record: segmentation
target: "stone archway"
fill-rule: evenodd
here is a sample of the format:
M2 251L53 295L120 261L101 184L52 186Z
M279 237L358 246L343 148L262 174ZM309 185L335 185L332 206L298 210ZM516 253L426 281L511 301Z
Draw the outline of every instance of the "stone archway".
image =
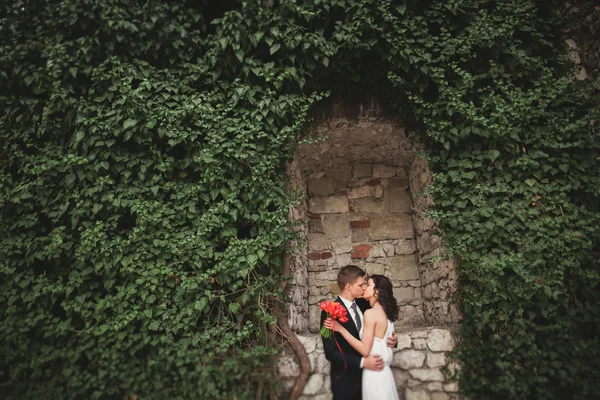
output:
M400 338L393 365L399 392L407 399L455 399L456 384L446 380L440 369L449 362L446 356L456 343L455 326L461 318L451 298L457 286L453 260L441 260L441 238L434 234L435 224L424 214L431 201L425 190L432 177L425 160L417 156L418 145L398 123L381 117L375 106L366 111L361 110L357 119L335 116L318 124L310 141L301 145L287 171L289 190L305 192L307 197L289 211L301 237L306 237L306 245L296 244L297 250L290 255L293 278L289 285L289 324L303 343L310 359L311 373L302 398L327 399L331 397L329 390L329 364L323 353L321 341L318 335L320 310L317 302L335 296L337 271L343 266L351 263L362 267L370 274L384 274L393 281L395 295L400 305L401 315L395 326ZM297 364L290 355L281 358L280 373L290 385L299 371Z

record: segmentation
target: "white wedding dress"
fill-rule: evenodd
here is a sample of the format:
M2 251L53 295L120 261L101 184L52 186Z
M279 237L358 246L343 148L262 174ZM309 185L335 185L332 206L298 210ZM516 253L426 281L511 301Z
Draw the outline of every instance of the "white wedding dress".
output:
M398 395L393 373L390 367L393 356L393 352L391 348L387 346L387 339L391 336L394 331L394 326L392 322L388 320L388 326L384 338L379 338L375 337L370 354L380 354L385 364L384 369L380 371L374 371L363 368L362 381L362 400L398 400ZM361 338L362 336L362 328L361 330Z

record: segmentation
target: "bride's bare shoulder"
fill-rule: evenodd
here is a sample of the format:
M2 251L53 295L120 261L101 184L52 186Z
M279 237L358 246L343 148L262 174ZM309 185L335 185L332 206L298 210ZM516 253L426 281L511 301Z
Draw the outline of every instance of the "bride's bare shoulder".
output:
M380 319L378 318L382 316L385 317L385 312L383 309L379 308L373 308L366 310L364 313L364 317L367 318Z

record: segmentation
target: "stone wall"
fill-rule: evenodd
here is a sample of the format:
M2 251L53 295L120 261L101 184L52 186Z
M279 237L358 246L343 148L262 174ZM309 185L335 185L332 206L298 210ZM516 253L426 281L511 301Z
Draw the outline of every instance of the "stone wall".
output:
M457 394L458 385L449 378L458 366L448 357L456 344L457 336L453 330L439 327L429 327L425 328L414 328L398 332L398 346L394 351L392 366L400 400L457 400L463 398ZM300 400L332 400L330 389L329 364L325 357L321 339L318 334L298 335L308 352L311 368L311 373ZM299 373L299 366L293 356L287 354L280 358L278 368L279 374L284 380L284 384L288 389L292 387L295 378Z
M434 203L427 190L427 185L431 182L432 176L427 165L427 161L420 157L415 157L410 169L409 175L410 189L413 194L413 216L419 259L419 272L422 292L424 316L427 323L431 324L458 323L461 319L457 305L452 302L452 297L456 290L456 262L452 259L444 259L442 249L442 241L440 236L436 234L438 227L436 223L425 215L426 209Z
M292 278L287 287L289 298L289 324L299 336L310 358L311 374L301 399L330 399L329 363L325 358L319 334L320 310L317 303L324 299L334 299L338 292L336 278L340 267L351 263L362 267L370 274L384 274L392 280L395 296L400 305L400 317L396 324L400 344L395 351L393 369L401 400L424 400L458 399L456 384L448 380L442 373L443 367L454 368L447 357L456 342L453 325L461 318L451 300L457 284L453 261L437 259L441 252L441 239L435 235L436 225L424 215L431 201L426 191L431 175L424 160L415 156L415 143L405 135L405 130L390 122L368 117L353 121L343 118L333 118L317 127L309 143L302 144L287 170L289 192L306 192L306 196L290 210L290 220L296 222L294 228L307 243L292 243L289 262ZM289 352L280 358L279 371L285 386L281 399L285 399L300 372L298 363Z
M397 326L416 326L424 323L418 266L417 246L415 246L408 173L414 155L412 145L405 136L403 129L395 127L389 122L374 122L365 120L354 123L339 118L316 132L317 137L327 134L326 139L315 143L302 145L295 162L302 176L307 176L308 210L308 275L309 331L314 332L319 330L320 314L318 302L326 298L333 298L337 292L335 282L339 268L350 263L363 267L369 274L384 274L393 281L395 298L400 302L400 317Z

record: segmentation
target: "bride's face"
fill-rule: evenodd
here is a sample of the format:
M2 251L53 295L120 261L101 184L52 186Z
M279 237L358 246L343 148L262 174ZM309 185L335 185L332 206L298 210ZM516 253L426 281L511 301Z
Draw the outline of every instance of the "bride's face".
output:
M374 295L375 288L373 279L369 279L367 283L367 288L366 286L365 292L363 296L365 299L369 299L373 297Z

